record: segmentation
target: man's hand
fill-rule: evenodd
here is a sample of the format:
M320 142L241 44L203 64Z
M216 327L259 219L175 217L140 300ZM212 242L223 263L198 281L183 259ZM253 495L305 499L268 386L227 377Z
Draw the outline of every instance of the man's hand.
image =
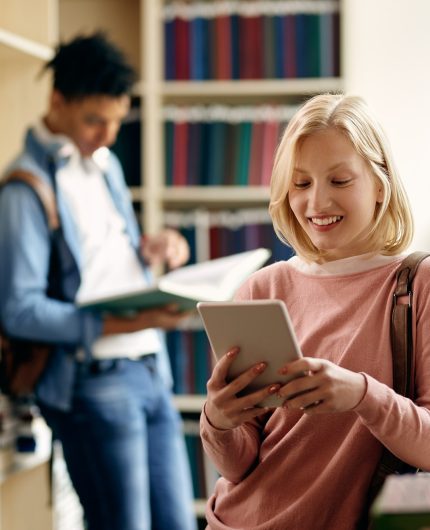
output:
M141 244L141 252L145 260L152 265L167 263L169 268L175 268L180 266L187 262L189 258L189 247L187 241L178 231L171 229L164 229L160 234L149 236L143 236Z
M180 312L174 304L163 307L145 310L136 313L132 316L123 317L112 315L104 317L102 335L109 335L123 333L130 333L144 329L159 328L166 330L175 329L181 321L190 316L191 312Z

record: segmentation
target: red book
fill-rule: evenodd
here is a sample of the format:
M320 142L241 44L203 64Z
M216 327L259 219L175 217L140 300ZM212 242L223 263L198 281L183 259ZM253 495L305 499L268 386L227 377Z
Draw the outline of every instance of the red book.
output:
M188 163L188 146L189 124L186 122L175 122L174 129L173 152L173 186L183 186L187 185Z
M214 22L215 26L215 45L216 49L215 58L215 79L232 79L231 50L231 30L230 17L226 15L216 17Z
M215 259L221 257L221 253L220 246L221 248L220 237L220 232L222 228L218 226L211 226L209 230L210 248L210 259Z
M249 17L248 26L251 33L249 44L250 44L251 62L251 79L262 79L264 75L264 19L262 15L258 16Z
M284 56L285 60L284 69L284 74L286 78L297 78L297 69L296 36L296 15L285 15L283 19L284 29L283 36L284 34L284 49L285 51Z
M175 67L176 80L186 80L190 79L190 41L189 37L190 31L190 23L188 19L176 18L174 28L174 42L175 46L174 51L176 69Z
M264 122L263 142L263 146L261 182L262 186L270 186L271 175L273 168L274 156L279 138L279 129L280 127L279 122L276 121Z
M252 33L253 29L253 17L241 16L239 18L239 75L240 79L252 79L254 70L253 65L254 56L252 56L253 48L253 37Z
M257 186L261 185L262 179L262 170L263 148L263 141L264 123L260 121L257 121L252 124L251 147L251 151L249 169L248 184L251 186Z

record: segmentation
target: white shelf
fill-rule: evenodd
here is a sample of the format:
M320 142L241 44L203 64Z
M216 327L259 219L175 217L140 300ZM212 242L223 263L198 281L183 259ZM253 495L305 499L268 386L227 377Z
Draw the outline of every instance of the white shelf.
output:
M182 412L191 412L200 413L206 400L206 396L202 395L174 395L173 401L177 409Z
M0 28L0 44L9 48L44 61L49 61L52 57L54 52L50 47L39 43L16 34Z
M163 201L171 203L195 202L197 205L202 203L209 204L212 202L235 203L239 202L242 204L246 202L250 202L267 203L269 199L269 187L247 186L175 186L177 187L163 188L162 193L162 197Z
M208 205L221 202L226 205L237 204L243 205L247 203L252 203L262 205L268 204L270 193L269 187L249 186L178 186L174 187L165 187L160 189L160 194L157 198L166 203L174 205L193 205L198 206L204 204ZM148 198L145 189L137 187L130 188L133 201L137 202Z
M204 96L253 96L274 95L294 95L313 94L319 92L342 90L343 84L341 78L308 78L298 79L255 80L202 81L166 81L162 83L160 92L164 96L172 96L176 97L185 96L191 96L195 97Z

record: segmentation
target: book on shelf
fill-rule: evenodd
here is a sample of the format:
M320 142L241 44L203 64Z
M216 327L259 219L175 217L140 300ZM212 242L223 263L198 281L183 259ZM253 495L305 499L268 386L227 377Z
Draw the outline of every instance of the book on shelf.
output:
M194 309L198 301L221 301L231 299L239 285L253 272L260 268L270 257L270 250L263 248L256 249L192 265L185 266L167 273L159 278L153 285L147 287L99 293L83 292L78 292L76 303L79 307L104 311L121 313L154 307L158 307L174 303L184 310Z
M372 527L376 530L424 530L430 528L430 473L420 473L415 474L395 475L388 476L381 491L377 497L371 509Z

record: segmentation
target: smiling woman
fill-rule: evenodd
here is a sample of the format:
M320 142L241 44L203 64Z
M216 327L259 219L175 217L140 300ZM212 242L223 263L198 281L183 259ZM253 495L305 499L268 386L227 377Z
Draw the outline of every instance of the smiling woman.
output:
M245 392L268 366L269 353L262 348L260 361L231 380L226 377L236 356L247 353L234 348L219 359L209 380L207 400L200 420L203 445L222 475L208 504L206 515L210 530L286 530L320 529L365 530L368 489L384 447L409 465L430 471L430 330L427 323L430 318L430 259L423 260L415 278L413 303L417 394L415 402L394 391L390 334L391 304L404 249L409 245L413 230L409 205L382 130L361 98L341 95L320 95L308 101L289 123L278 149L272 176L270 211L278 235L293 247L297 255L286 262L278 262L255 273L242 285L235 297L237 301L265 299L283 300L287 307L304 357L286 364L279 358L278 373L294 378L285 383L275 379L254 392ZM271 394L282 404L275 409L257 405Z
M369 209L361 222L368 221L367 227L363 226L364 234L356 233L356 238L351 237L349 246L359 245L352 255L376 250L388 255L397 254L409 246L412 238L413 224L408 200L394 163L389 144L381 127L363 100L359 97L335 95L322 95L309 101L292 119L284 135L277 153L272 177L270 211L276 232L281 239L292 246L299 255L308 259L329 260L338 255L327 253L330 247L318 246L311 236L309 222L303 223L301 216L296 216L292 204L296 199L298 190L311 187L312 201L304 215L318 220L314 224L321 224L318 219L333 215L347 217L347 211L325 210L319 212L317 208L327 208L327 203L321 206L321 200L333 200L335 196L323 196L329 192L321 188L323 181L330 182L330 190L339 189L337 196L350 197L355 209L364 206L362 194L366 175L369 185L375 187L376 196L372 198L365 194L370 201ZM346 256L339 247L340 255ZM360 203L354 204L359 197Z

